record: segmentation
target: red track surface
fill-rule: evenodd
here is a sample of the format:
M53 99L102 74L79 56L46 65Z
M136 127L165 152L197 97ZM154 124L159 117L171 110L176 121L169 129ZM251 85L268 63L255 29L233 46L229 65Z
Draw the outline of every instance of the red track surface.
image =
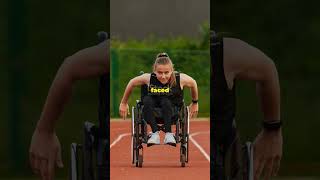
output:
M111 180L142 180L146 179L151 180L167 180L177 179L190 180L204 180L210 178L210 165L209 161L199 149L192 141L189 141L189 163L186 163L186 167L181 167L179 152L180 146L174 147L166 145L160 145L149 147L144 146L144 160L142 168L135 167L135 165L131 163L131 122L130 119L125 121L111 121L111 127L110 140L112 144L121 134L130 133L130 135L123 136L122 139L112 146L110 150L110 157L111 155L110 166ZM190 134L195 134L191 137L199 144L206 154L210 156L210 133L209 120L204 121L190 121ZM161 144L164 137L162 132L161 139ZM175 129L173 125L172 129Z

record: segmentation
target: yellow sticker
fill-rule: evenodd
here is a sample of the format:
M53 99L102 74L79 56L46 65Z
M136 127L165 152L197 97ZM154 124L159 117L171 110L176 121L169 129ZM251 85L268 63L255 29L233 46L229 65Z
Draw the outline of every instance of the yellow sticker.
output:
M151 93L160 94L166 94L170 92L170 88L168 87L151 87L149 88Z

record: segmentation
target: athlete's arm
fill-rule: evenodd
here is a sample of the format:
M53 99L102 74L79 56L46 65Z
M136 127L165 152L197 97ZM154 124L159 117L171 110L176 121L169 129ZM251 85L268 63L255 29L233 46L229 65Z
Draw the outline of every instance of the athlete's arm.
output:
M54 168L55 162L59 167L63 167L60 152L61 147L58 139L55 133L55 125L61 114L64 107L71 95L72 87L77 80L89 78L93 77L97 77L109 71L109 42L106 41L98 45L84 49L65 59L63 63L60 67L51 86L39 120L33 134L29 150L30 154L30 162L34 172L41 175L42 179L52 179L54 176Z
M50 88L43 110L40 119L38 123L38 128L43 129L50 131L54 131L54 124L61 114L66 103L71 96L73 86L77 80L92 78L95 78L109 71L109 58L108 54L107 41L98 45L81 50L71 56L66 58L63 63L60 67Z
M198 90L196 81L191 77L186 74L181 73L180 76L180 82L182 87L186 87L190 88L191 92L192 99L194 100L198 100Z
M191 77L185 74L181 73L180 76L180 82L182 87L189 87L191 91L192 100L198 100L198 90L196 81ZM190 107L190 116L196 116L198 112L198 103L191 103L189 107Z
M280 88L276 66L271 59L258 49L240 40L231 38L224 38L224 63L225 75L229 88L232 88L234 79L239 79L252 80L256 82L257 95L259 96L264 117L264 121L268 122L277 120L280 121ZM260 134L256 138L254 144L254 163L255 179L258 179L264 169L265 173L266 179L270 179L270 176L276 174L280 166L280 160L282 156L282 133L280 128L279 130L271 131L262 130Z
M127 85L122 98L119 108L119 112L120 116L124 118L125 120L127 113L128 115L128 100L134 87L145 84L149 84L150 78L150 74L146 73L145 73L130 80L128 84Z
M261 99L261 106L264 116L265 121L280 120L280 87L279 83L277 70L275 65L271 59L258 49L240 40L236 39L228 38L224 38L224 66L229 89L232 85L233 79L239 79L252 80L256 82L257 92L258 95Z

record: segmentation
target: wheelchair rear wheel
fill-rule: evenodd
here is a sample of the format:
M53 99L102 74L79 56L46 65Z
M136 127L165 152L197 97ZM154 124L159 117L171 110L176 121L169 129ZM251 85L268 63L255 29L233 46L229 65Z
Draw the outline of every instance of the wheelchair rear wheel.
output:
M137 102L137 107L132 107L132 142L131 146L132 152L132 164L135 164L136 167L142 167L143 161L143 148L142 143L143 139L142 138L142 133L143 129L141 122L141 118L139 115L139 111L140 111L138 103Z
M138 156L138 160L136 164L136 167L140 167L141 169L143 162L143 157L144 156L140 155Z
M181 140L180 153L180 157L181 167L185 167L185 164L188 163L189 145L189 109L187 106L183 108L182 117L181 126L180 124L181 132Z

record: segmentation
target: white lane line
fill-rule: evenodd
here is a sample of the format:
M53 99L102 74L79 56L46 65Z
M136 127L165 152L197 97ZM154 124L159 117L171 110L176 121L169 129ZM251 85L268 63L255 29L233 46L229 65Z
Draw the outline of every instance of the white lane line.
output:
M110 149L124 137L127 136L131 135L131 133L122 133L124 134L120 134L117 138L118 139L114 140L110 146Z
M211 132L208 131L206 132L199 132L193 133L189 135L189 138L200 151L205 157L210 163L210 157L205 151L192 137L200 134L206 134Z

